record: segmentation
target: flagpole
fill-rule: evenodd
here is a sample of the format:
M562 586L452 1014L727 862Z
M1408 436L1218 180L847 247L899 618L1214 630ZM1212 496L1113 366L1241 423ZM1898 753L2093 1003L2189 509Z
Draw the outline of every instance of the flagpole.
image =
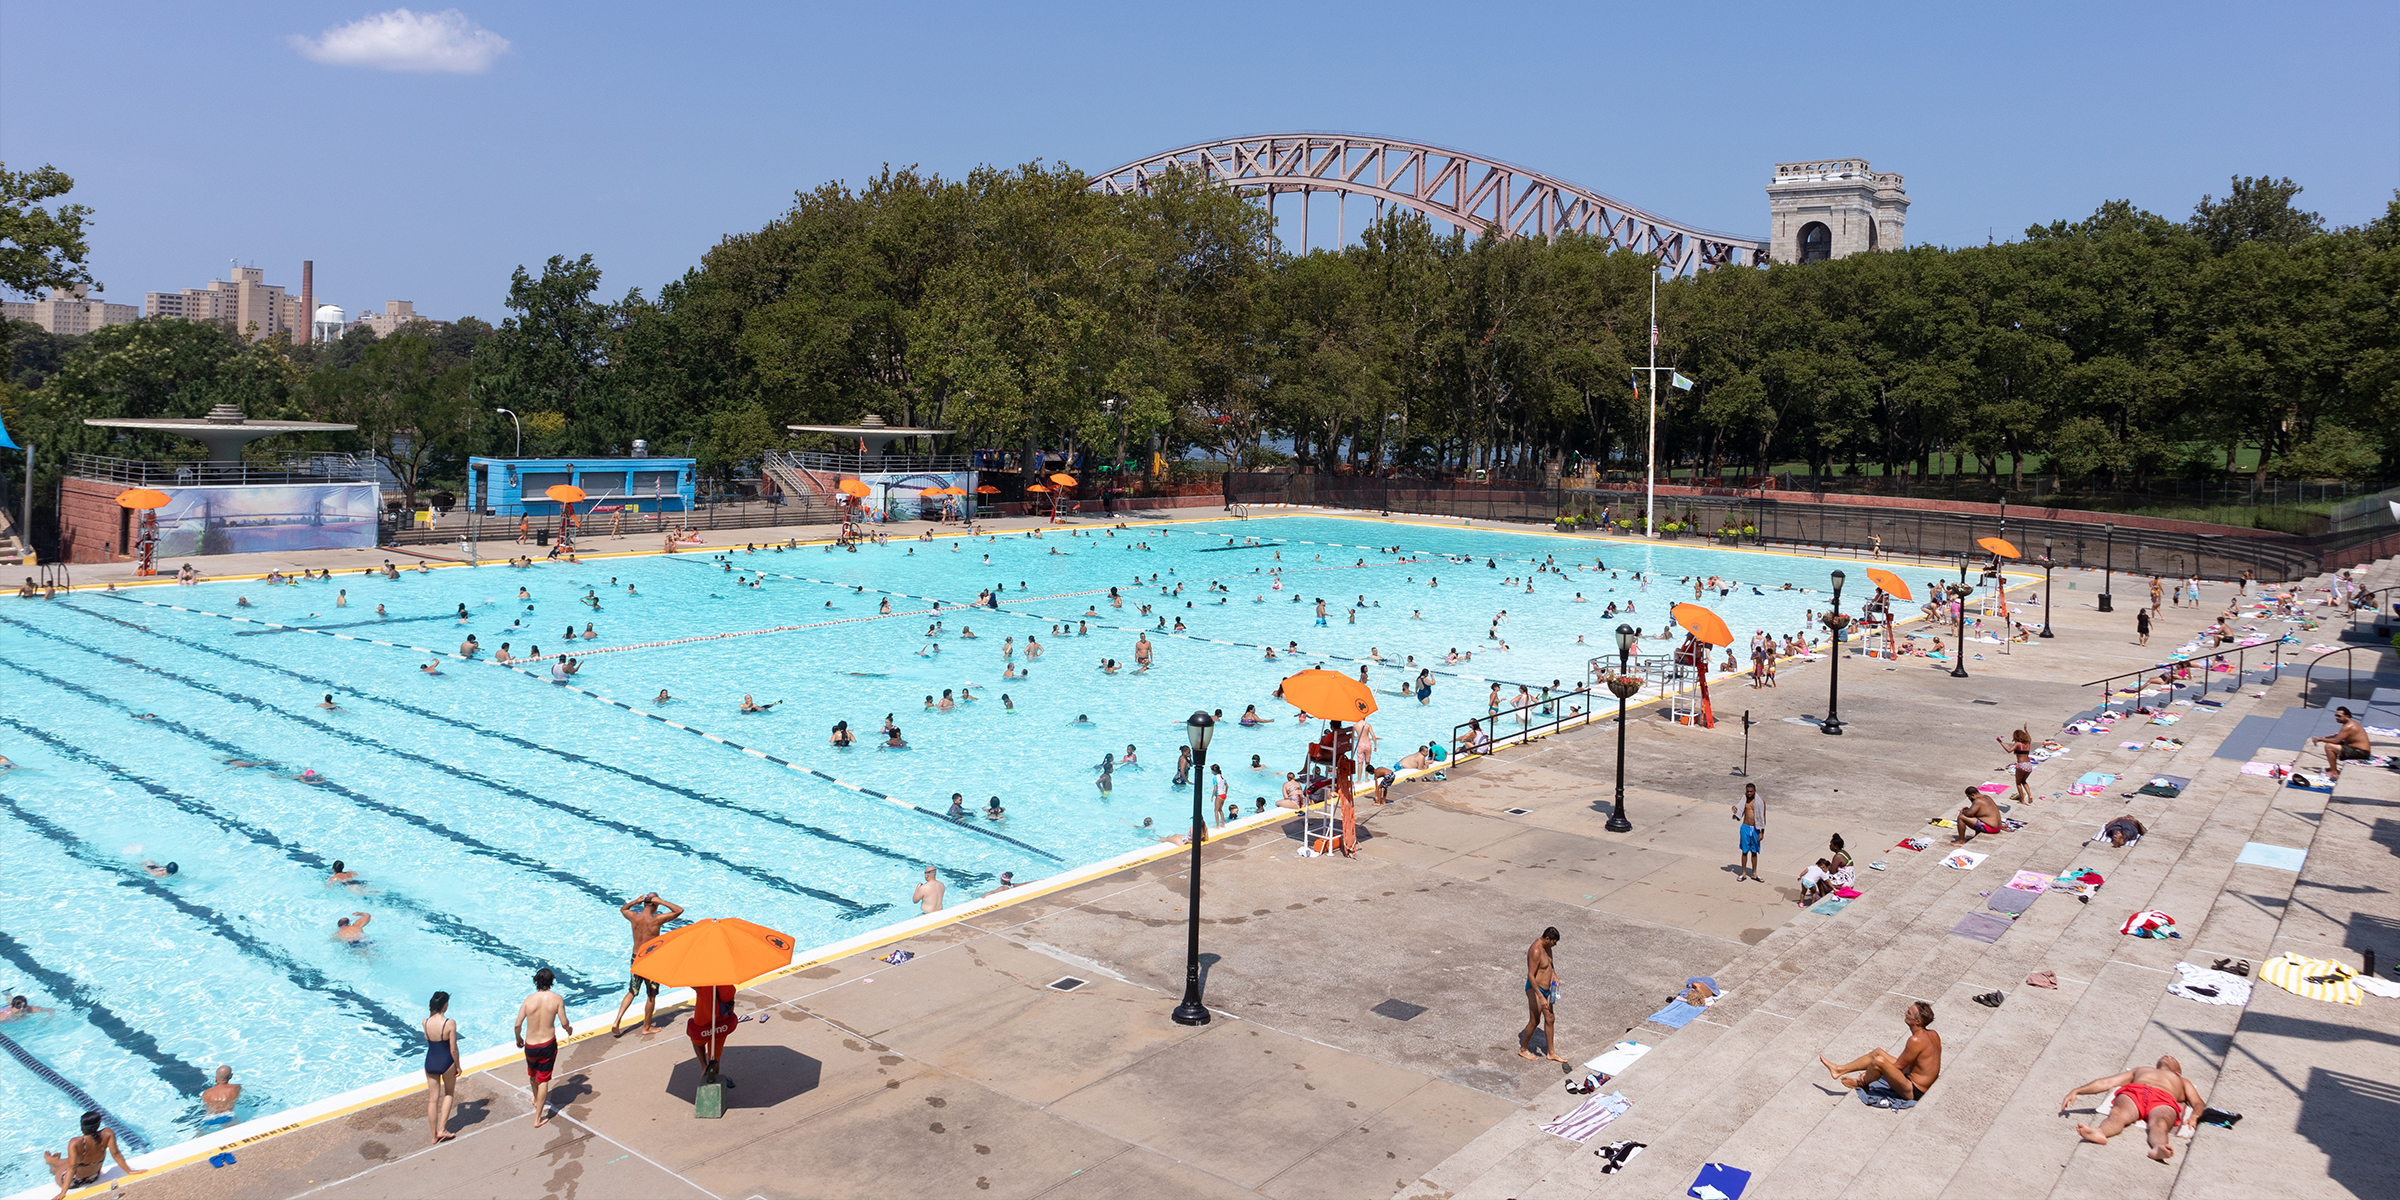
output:
M1648 445L1646 459L1645 537L1656 538L1657 524L1655 520L1656 454L1656 355L1658 340L1658 331L1656 305L1657 278L1655 266L1652 273L1649 360L1649 398Z

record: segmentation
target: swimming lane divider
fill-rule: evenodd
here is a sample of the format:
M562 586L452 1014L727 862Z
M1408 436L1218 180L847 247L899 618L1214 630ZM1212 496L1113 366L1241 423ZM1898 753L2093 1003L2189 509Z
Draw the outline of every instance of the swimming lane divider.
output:
M209 1085L209 1075L203 1068L165 1051L150 1034L136 1027L92 996L74 977L41 964L22 944L0 930L0 957L25 977L36 980L57 1003L80 1011L89 1023L130 1054L149 1062L158 1078L179 1095L196 1096Z
M589 756L532 741L504 731L491 729L389 697L369 697L371 702L388 706L424 719L525 749L584 765L704 804L758 818L867 853L916 866L927 865L929 858L909 855L875 843L857 840L768 810L749 807ZM67 610L261 670L273 672L315 686L341 691L348 685L151 629L144 626L74 605L64 605ZM993 877L984 872L959 869L950 872L960 881L979 886Z
M1051 852L1001 833L951 820L947 815L813 768L745 747L664 717L568 683L552 681L554 686L612 704L636 715L646 717L787 768L810 775L843 788L941 821L951 828L964 830L1014 845L1063 865L1066 860ZM634 827L596 817L584 812L457 768L430 758L357 737L300 714L294 714L253 698L229 692L218 693L314 726L334 735L368 748L422 762L438 770L480 783L544 806L558 808L598 823L620 829L634 835L680 846L686 845L674 839L657 838ZM759 878L779 888L799 891L849 908L841 919L857 919L891 908L889 904L868 905L793 883L780 877L740 866L713 854L693 848L688 853L726 866L739 873ZM238 621L247 619L196 609L119 597L128 602ZM414 652L478 663L483 660L464 660L453 654L421 647L397 646ZM542 679L532 671L509 664L487 663L534 680ZM130 664L172 677L173 673L145 664ZM1 616L0 621L19 624ZM374 642L379 645L394 646L387 642ZM326 634L332 638L344 635Z
M715 854L574 808L424 756L384 745L246 695L220 689L161 668L118 656L102 655L126 665L168 678L266 713L286 717L363 748L418 762L450 775L535 804L561 811L595 824L625 832L653 844L711 862L774 887L826 901L844 909L838 919L858 919L891 908L890 904L867 905L733 863ZM618 898L582 877L553 868L549 864L485 842L332 781L323 779L306 785L323 788L358 804L411 823L484 855L556 879L614 907ZM215 748L224 744L180 726L179 731ZM64 642L57 635L34 629L36 633ZM23 624L2 616L0 623ZM251 753L227 748L248 758Z
M88 1111L99 1111L107 1127L115 1131L120 1142L137 1153L149 1153L154 1147L148 1138L137 1129L109 1111L80 1087L57 1072L5 1034L0 1034L0 1048L39 1078L55 1087Z
M99 854L67 829L27 809L5 793L0 793L0 807L63 848L73 858L105 874L116 876L115 885L147 894L202 924L252 956L277 968L298 988L331 996L395 1037L395 1051L404 1052L422 1039L421 1031L370 998L285 955L280 949L237 927L214 909L188 901L146 875L129 875L112 857Z
M48 745L57 752L138 787L175 808L279 854L298 865L329 873L331 862L260 828L217 812L204 802L136 775L119 764L2 715L0 721ZM378 892L379 903L417 916L429 927L455 940L482 950L529 972L551 964L547 958L528 954L487 931L429 907L402 893ZM0 665L30 674L63 689L78 693L98 704L126 711L123 706L93 691L1 658ZM239 755L240 751L169 719L158 718L151 721L219 751Z

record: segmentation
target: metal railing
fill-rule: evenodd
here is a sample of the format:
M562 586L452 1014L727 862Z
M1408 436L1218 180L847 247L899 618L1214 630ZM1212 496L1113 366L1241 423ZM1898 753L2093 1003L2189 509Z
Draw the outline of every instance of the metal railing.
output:
M2314 669L2327 659L2339 655L2345 656L2343 701L2355 700L2354 689L2356 683L2354 655L2360 651L2379 655L2391 649L2383 646L2361 645L2343 647L2327 652L2310 661L2305 671L2301 693L2301 707L2311 707L2310 698ZM2370 671L2370 688L2375 676L2381 673L2379 663L2377 668ZM2312 705L2321 708L2323 704Z
M914 455L895 453L878 455L794 450L769 451L772 456L812 472L854 476L864 473L925 472L949 472L975 469L972 457L967 455Z
M2060 567L2233 581L2247 572L2266 583L2296 580L2322 570L2320 548L2304 539L2260 531L2254 536L2166 531L2056 518L1951 513L1780 498L1770 495L1660 496L1657 511L1662 540L1713 539L1720 528L1752 529L1737 542L1851 557L1987 558L1975 542L1994 535L2010 538L2036 564L2045 547ZM1640 520L1643 498L1640 491L1573 489L1507 483L1462 486L1428 481L1244 472L1227 475L1228 501L1251 504L1285 503L1552 525L1564 514L1607 511L1612 520Z
M135 486L166 487L199 486L259 486L316 484L343 482L376 482L379 477L377 464L368 456L318 453L273 464L159 460L131 460L91 454L72 454L69 473L76 477Z
M1526 704L1500 709L1484 718L1471 719L1454 726L1451 742L1452 760L1468 754L1489 754L1509 745L1522 745L1570 726L1588 724L1593 718L1592 695L1587 686L1551 693L1545 698L1538 698ZM1514 731L1502 732L1502 726L1513 717L1517 726ZM1488 742L1469 734L1470 729L1488 735ZM1580 704L1570 706L1569 700L1581 700ZM1488 720L1490 728L1486 729L1482 723Z
M2146 681L2157 671L2180 672L2197 664L2223 660L2231 656L2235 660L2226 692L2230 693L2238 691L2247 675L2246 654L2251 651L2271 651L2273 658L2266 670L2279 680L2281 648L2290 638L2280 637L2271 642L2242 646L2183 659L2157 663L2138 671L2121 673L2089 682L2082 687L2101 687L2103 700L2099 712L2114 712L2111 685L2118 681L2130 679ZM2180 690L2188 685L2204 697L2212 689L2207 676L2213 668L2203 667L2198 682L2187 685L2171 674L2165 678L2168 691L2166 703L2172 704ZM2127 713L2135 712L2142 702L2138 686L2135 695L2129 699Z
M578 539L613 536L660 535L673 529L720 530L839 524L838 514L824 507L757 499L714 501L703 497L691 511L578 514ZM455 509L429 527L417 527L408 515L385 511L380 540L388 545L454 544L471 536L469 514ZM538 530L556 536L557 515L526 515L520 506L499 506L472 523L474 537L481 545L514 544L520 519L528 523L527 544L532 544Z

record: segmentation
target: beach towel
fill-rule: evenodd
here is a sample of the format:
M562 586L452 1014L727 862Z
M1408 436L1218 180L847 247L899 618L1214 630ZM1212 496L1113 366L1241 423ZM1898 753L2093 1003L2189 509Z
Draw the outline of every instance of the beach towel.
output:
M1705 1012L1704 1008L1692 1005L1678 999L1668 1003L1665 1007L1645 1019L1671 1028L1680 1029Z
M2005 886L2012 889L2039 894L2047 890L2054 877L2029 870L2019 870Z
M2177 963L2175 969L2181 977L2168 985L2167 990L2170 994L2208 1004L2238 1006L2246 1005L2250 999L2252 984L2250 980L2230 973L2196 966L2188 963Z
M1993 944L2010 926L2010 917L1984 910L1967 913L1949 932L1954 935Z
M2093 771L2082 774L2067 790L2070 795L2096 795L2115 782L2119 776L2106 772Z
M1829 897L1811 906L1809 912L1830 916L1837 914L1849 905L1850 899L1838 897Z
M2240 864L2257 865L2283 870L2298 872L2304 864L2307 856L2307 850L2261 843L2247 842L2235 861Z
M2296 769L2291 771L2286 779L2286 787L2329 793L2332 791L2335 782L2329 775Z
M2400 998L2400 983L2364 975L2358 975L2351 978L2351 982L2363 990L2387 998Z
M1986 908L1990 911L2014 916L2023 914L2040 894L2003 888L1995 891L1987 902Z
M1926 849L1931 845L1927 839L1920 837L1908 837L1895 844L1895 848L1904 849L1914 852Z
M1610 1077L1620 1074L1649 1052L1652 1048L1636 1041L1618 1041L1608 1051L1585 1064L1586 1070L1600 1075Z
M2259 761L2253 761L2244 764L2240 769L2240 773L2247 775L2274 777L2280 777L2288 772L2288 768L2281 764Z
M1954 869L1965 870L1972 870L1989 856L1987 854L1962 850L1951 853L1943 861L1944 865Z
M1706 1163L1687 1190L1687 1195L1703 1200L1738 1200L1752 1177L1750 1172L1719 1163Z
M2157 775L2132 795L2146 795L2164 798L2175 798L2192 783L2190 778L2167 775Z
M2257 965L2256 977L2304 998L2357 1006L2364 1002L2349 969L2329 960L2305 958L2296 952L2287 952L2282 956ZM2322 978L2327 976L2336 977L2322 982L2309 982L2313 978Z
M1601 1130L1628 1110L1630 1103L1620 1092L1588 1098L1572 1112L1540 1125L1541 1130L1578 1143L1587 1142Z

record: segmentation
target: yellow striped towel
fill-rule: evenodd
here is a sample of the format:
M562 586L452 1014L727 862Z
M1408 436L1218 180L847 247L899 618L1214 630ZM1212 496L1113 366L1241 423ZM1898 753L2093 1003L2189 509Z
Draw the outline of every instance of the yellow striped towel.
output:
M2304 998L2335 1003L2359 1005L2363 1003L2359 987L2350 978L2350 969L2332 961L2307 958L2293 952L2287 952L2280 957L2260 963L2256 977ZM2308 983L2308 977L2339 973L2339 980L2323 983Z

